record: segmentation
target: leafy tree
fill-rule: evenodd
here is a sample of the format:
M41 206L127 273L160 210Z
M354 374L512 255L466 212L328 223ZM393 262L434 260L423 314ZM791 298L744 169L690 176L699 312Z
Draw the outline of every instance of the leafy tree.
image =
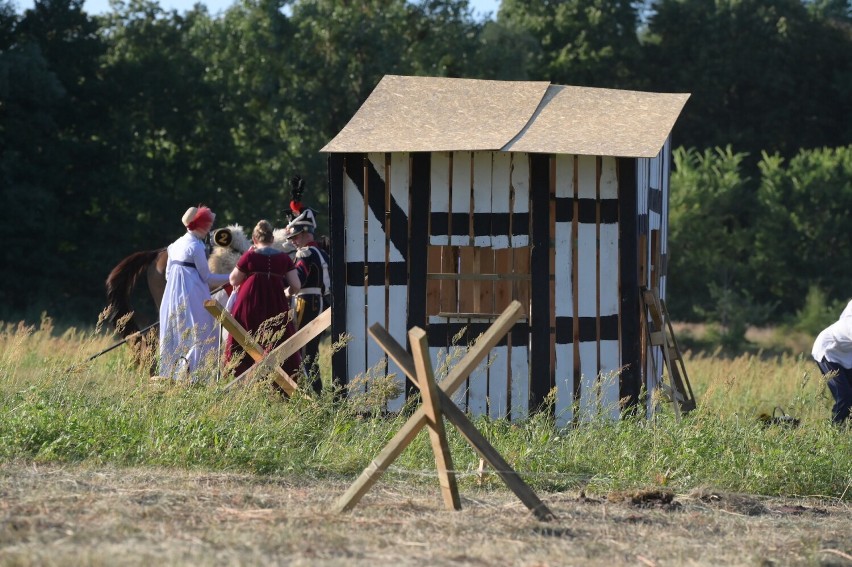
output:
M9 46L0 56L3 95L0 110L4 115L2 121L2 172L7 214L14 229L6 244L17 251L6 265L9 270L26 276L7 288L17 304L22 300L29 304L40 302L42 307L62 307L73 312L80 307L77 300L86 294L99 250L89 250L81 246L85 235L84 219L97 169L99 146L97 139L98 99L94 96L98 83L98 57L103 50L96 23L82 11L82 0L40 0L15 23L4 17L4 45ZM18 242L32 244L14 246Z
M215 92L221 115L216 118L228 132L231 156L221 156L231 173L231 184L218 189L225 207L233 218L243 219L242 223L250 227L263 216L278 226L282 225L289 200L287 181L294 173L301 173L322 188L321 179L308 174L305 169L304 157L306 153L301 132L304 122L294 108L294 84L299 81L293 70L298 47L293 40L293 24L283 11L286 3L278 0L245 0L234 5L218 19L210 21L193 31L197 38L195 55L206 62L205 83Z
M163 11L155 2L133 0L121 5L104 20L104 32L110 39L110 48L104 59L105 97L112 101L107 113L106 139L115 162L111 190L103 192L96 205L110 225L124 227L113 246L116 261L140 245L150 248L165 245L181 233L180 216L189 205L207 204L220 214L219 225L231 219L221 215L227 193L224 189L233 186L233 168L228 165L233 156L228 129L218 118L220 99L217 92L205 82L207 62L196 56L192 30L207 23L209 17L203 8L182 14Z
M786 164L779 155L764 155L760 164L761 180L757 195L759 214L756 218L754 251L749 263L756 287L765 301L777 301L781 306L781 312L789 315L804 305L809 289L814 286L825 292L831 300L839 301L851 298L848 283L852 278L852 227L848 224L852 211L852 145L834 149L803 150Z
M691 92L692 96L675 128L675 142L690 147L709 147L730 145L738 151L758 157L763 150L790 158L800 148L844 145L852 136L852 57L852 39L848 19L844 24L822 16L819 10L810 11L800 0L660 0L654 3L644 49L648 64L644 67L653 90Z
M635 69L641 60L641 52L637 34L638 14L636 4L630 0L503 0L496 20L506 28L525 33L537 42L538 50L531 55L532 64L528 72L529 77L536 80L548 80L562 84L617 88L628 88L638 86Z
M747 267L752 244L749 193L746 189L750 179L742 177L741 168L746 155L734 152L729 148L700 151L693 149L676 148L673 155L675 168L671 181L669 241L668 248L669 262L667 294L670 308L675 318L685 320L711 319L727 326L732 325L743 312L737 312L751 295Z

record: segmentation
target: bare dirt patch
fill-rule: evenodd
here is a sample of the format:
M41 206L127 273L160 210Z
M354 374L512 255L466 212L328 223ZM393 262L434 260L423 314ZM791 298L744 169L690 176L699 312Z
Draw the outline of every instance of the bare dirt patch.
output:
M438 486L415 484L392 478L382 478L351 513L339 514L328 512L353 479L335 481L151 469L124 469L8 463L0 466L0 565L336 565L520 565L539 566L584 565L852 565L852 510L848 503L816 498L767 498L703 490L681 495L660 489L586 496L583 492L538 493L559 519L552 522L538 522L510 492L462 484L462 512L444 511Z

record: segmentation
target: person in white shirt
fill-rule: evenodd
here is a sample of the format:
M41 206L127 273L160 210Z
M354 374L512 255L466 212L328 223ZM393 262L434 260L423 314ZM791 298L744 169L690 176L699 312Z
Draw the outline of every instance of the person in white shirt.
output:
M852 301L850 301L837 321L822 331L817 337L813 346L812 355L824 375L834 374L831 378L826 381L835 401L832 410L832 419L834 423L841 424L850 418L850 408L852 408Z
M204 301L211 298L210 288L228 283L229 274L210 273L204 242L213 225L216 216L207 206L189 207L181 219L187 232L168 247L168 259L166 269L166 285L160 309L160 347L159 376L177 380L206 381L210 374L205 375L204 368L215 369L218 364L216 357L217 330L215 318L204 308Z

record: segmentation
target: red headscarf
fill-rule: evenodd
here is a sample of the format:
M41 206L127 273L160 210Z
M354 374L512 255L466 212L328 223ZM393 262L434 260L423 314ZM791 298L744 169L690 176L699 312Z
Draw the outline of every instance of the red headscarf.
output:
M215 215L208 207L201 205L196 210L194 215L190 221L185 223L186 228L191 231L201 228L212 226L215 218Z

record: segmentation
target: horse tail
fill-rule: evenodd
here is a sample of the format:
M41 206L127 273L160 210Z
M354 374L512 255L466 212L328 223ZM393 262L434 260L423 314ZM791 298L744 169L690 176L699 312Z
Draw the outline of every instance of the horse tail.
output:
M123 259L112 269L105 282L106 288L107 306L109 314L108 320L115 326L120 319L133 311L130 304L130 296L139 278L157 258L164 248L159 249L136 252ZM132 316L119 332L125 337L140 330Z

